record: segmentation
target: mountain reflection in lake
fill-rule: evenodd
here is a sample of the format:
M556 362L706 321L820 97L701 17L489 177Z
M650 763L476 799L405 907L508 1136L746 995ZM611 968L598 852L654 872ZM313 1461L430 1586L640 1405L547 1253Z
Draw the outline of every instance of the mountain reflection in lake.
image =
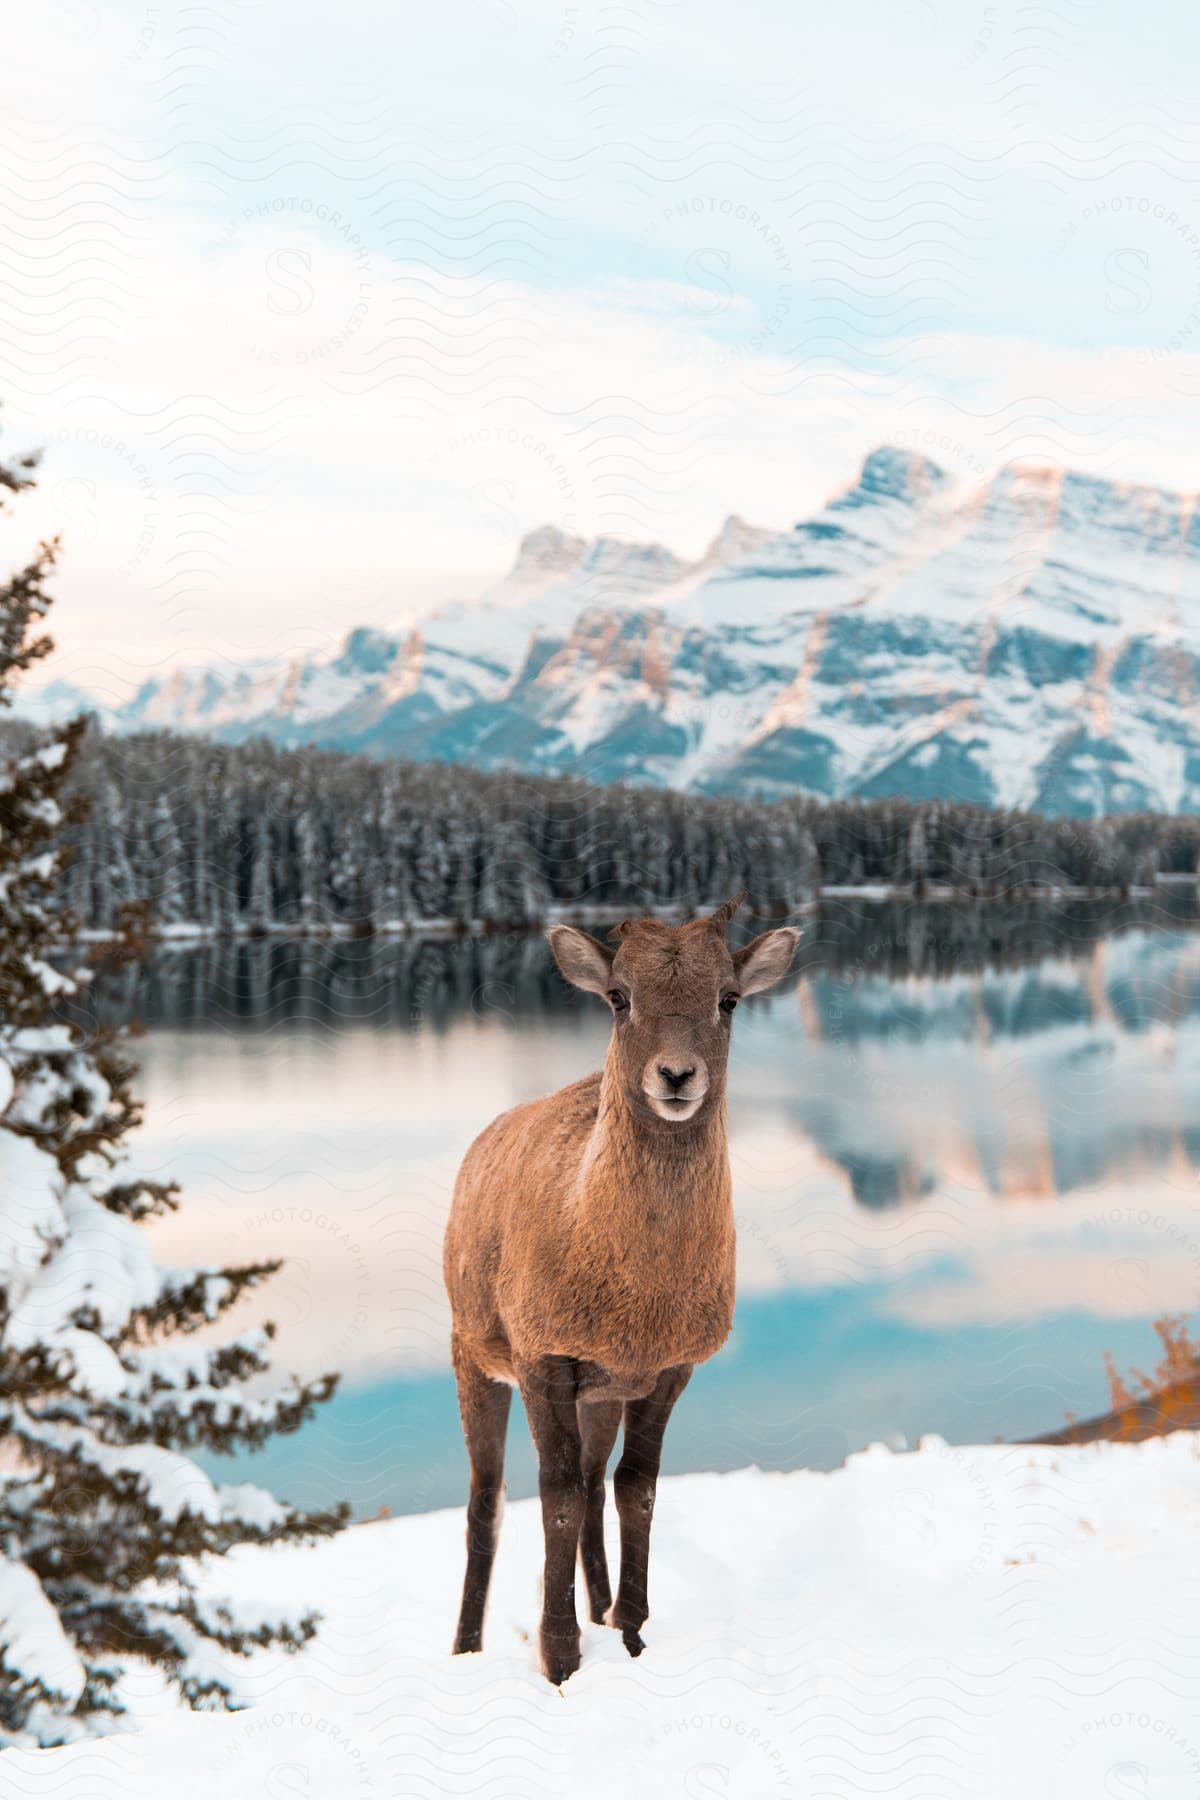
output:
M738 1012L730 1082L730 1132L739 1238L739 1303L730 1346L693 1378L666 1444L668 1468L831 1466L870 1440L911 1441L925 1431L963 1442L1034 1434L1107 1405L1103 1351L1125 1366L1153 1360L1152 1317L1194 1308L1200 1289L1200 948L1190 895L1147 906L828 904L808 921L799 980ZM296 1437L273 1443L239 1470L304 1503L348 1495L359 1513L461 1503L465 1483L440 1274L440 1240L455 1170L469 1139L500 1110L598 1067L608 1034L606 1013L562 984L538 935L490 939L309 944L268 941L167 949L98 983L92 1004L104 1018L139 1019L147 1122L135 1141L138 1166L184 1185L181 1212L152 1226L159 1256L170 1262L287 1258L283 1271L241 1317L276 1319L280 1368L343 1370L340 1396ZM533 1457L518 1413L510 1435L510 1492L534 1491Z

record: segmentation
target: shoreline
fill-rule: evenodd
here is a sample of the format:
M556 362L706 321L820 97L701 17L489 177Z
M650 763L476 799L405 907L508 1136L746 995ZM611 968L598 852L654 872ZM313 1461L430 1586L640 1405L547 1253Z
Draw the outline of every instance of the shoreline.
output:
M1102 1414L1085 1420L1070 1420L1060 1428L1023 1441L1040 1445L1083 1445L1101 1442L1139 1443L1149 1439L1169 1436L1176 1431L1200 1429L1200 1373L1199 1369L1194 1377L1179 1381Z
M463 919L437 916L352 923L278 921L212 926L186 921L146 925L145 936L159 944L187 944L280 939L327 941L367 941L373 938L445 938L494 936L518 931L532 935L562 922L588 928L613 925L630 916L630 903L616 904L547 906L536 918L508 920ZM987 895L932 882L920 888L871 883L827 886L786 913L757 913L747 906L747 919L786 919L818 912L826 900L857 900L879 905L894 901L987 908L1034 901L1061 904L1100 900L1146 900L1164 889L1200 888L1200 875L1159 876L1153 885L1114 887L1027 886ZM701 915L701 910L674 903L643 908L641 914L672 923ZM122 934L114 928L84 927L69 942L100 945L118 941Z

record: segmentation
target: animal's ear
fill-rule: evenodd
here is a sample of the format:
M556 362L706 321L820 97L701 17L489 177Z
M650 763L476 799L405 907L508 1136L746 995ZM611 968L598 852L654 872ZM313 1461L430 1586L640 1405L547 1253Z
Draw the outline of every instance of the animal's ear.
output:
M569 926L560 925L551 928L547 934L557 966L565 978L578 988L605 996L612 986L612 967L616 952L585 932Z
M783 978L789 969L801 933L796 929L784 927L761 934L744 947L734 952L732 959L742 993L746 995L765 990Z

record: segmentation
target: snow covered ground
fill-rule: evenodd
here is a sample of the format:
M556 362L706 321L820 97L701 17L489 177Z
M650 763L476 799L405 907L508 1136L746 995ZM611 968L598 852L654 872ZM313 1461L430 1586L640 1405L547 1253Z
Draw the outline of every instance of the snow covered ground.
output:
M541 1527L535 1502L513 1504L504 1521L484 1654L455 1660L447 1654L461 1573L463 1513L445 1512L361 1526L314 1550L242 1551L214 1573L214 1588L265 1601L304 1599L327 1615L316 1642L300 1657L260 1656L243 1682L251 1710L230 1716L179 1713L146 1675L129 1681L139 1730L55 1751L7 1751L0 1759L4 1800L233 1795L349 1800L357 1796L721 1796L752 1800L773 1796L932 1796L1179 1797L1200 1794L1200 1434L1185 1433L1135 1446L956 1448L930 1438L913 1455L870 1449L833 1474L744 1472L671 1478L660 1485L646 1654L631 1662L614 1631L585 1626L583 1669L559 1693L536 1672Z

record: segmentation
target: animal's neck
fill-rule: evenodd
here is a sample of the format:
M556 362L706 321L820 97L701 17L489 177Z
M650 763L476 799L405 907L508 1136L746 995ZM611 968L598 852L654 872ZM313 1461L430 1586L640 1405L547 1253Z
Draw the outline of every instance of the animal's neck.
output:
M714 1231L725 1232L731 1216L731 1187L728 1159L724 1091L710 1096L698 1118L678 1125L642 1118L629 1102L610 1057L602 1077L598 1116L580 1173L578 1217L595 1235L623 1245L629 1254L654 1243L682 1247L698 1244Z

